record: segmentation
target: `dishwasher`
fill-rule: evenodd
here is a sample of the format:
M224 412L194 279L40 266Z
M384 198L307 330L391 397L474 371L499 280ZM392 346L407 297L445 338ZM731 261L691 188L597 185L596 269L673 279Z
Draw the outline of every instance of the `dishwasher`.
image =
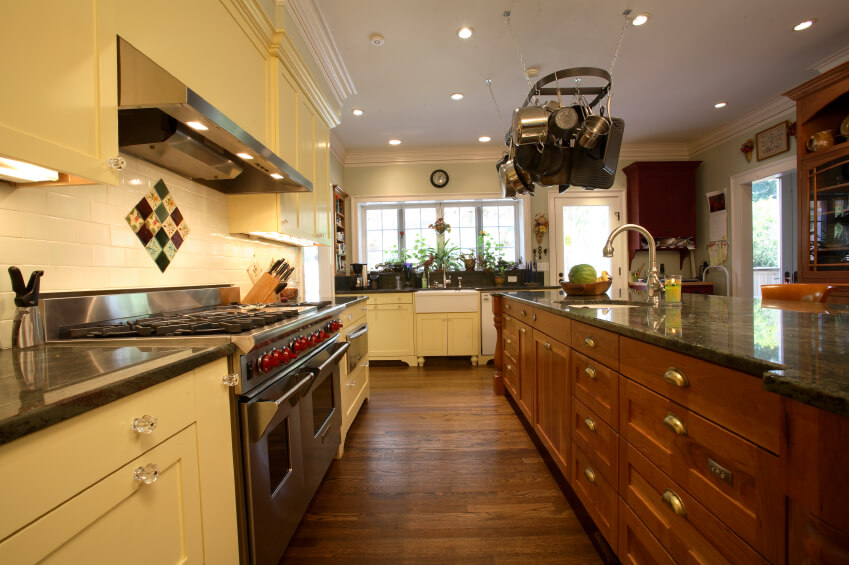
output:
M481 292L480 317L481 315L481 356L492 356L494 355L497 336L494 324L492 306L492 295L489 293Z

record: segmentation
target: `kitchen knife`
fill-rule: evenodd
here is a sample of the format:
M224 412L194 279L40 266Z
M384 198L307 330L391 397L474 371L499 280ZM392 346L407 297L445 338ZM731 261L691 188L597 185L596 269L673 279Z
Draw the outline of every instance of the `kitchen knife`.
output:
M273 262L271 266L267 272L273 276L275 272L284 261L284 259L280 259Z
M291 275L295 269L295 268L296 267L292 266L282 275L282 279L285 283Z
M275 272L274 274L276 278L281 279L283 275L289 267L290 266L287 260L284 259L281 264Z

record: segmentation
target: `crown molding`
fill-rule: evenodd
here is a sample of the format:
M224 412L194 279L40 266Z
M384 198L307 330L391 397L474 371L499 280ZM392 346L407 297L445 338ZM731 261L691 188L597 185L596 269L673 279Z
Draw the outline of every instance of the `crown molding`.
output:
M779 96L764 104L713 130L706 135L689 144L689 152L691 156L716 146L737 135L743 134L790 111L795 109L795 102L783 96Z
M659 143L657 144L623 144L620 151L619 160L626 160L639 161L646 160L687 160L690 155L688 147L685 143Z
M223 7L232 15L234 20L262 54L267 52L267 47L272 40L274 32L274 26L271 20L257 0L228 0L222 2Z
M342 162L347 166L359 166L397 164L436 163L450 163L495 162L500 158L503 152L500 146L492 146L484 147L470 146L468 147L429 147L404 149L396 148L356 151L347 151L345 160Z
M288 0L285 4L289 11L293 22L303 38L311 54L321 69L338 103L342 105L347 97L357 92L354 84L319 7L314 0Z
M819 61L810 67L810 69L815 70L820 73L824 73L849 60L849 45L835 53Z

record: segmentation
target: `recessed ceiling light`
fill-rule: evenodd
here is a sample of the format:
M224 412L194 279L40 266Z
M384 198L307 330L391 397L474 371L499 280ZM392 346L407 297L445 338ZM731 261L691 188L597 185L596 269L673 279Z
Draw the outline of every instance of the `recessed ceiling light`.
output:
M639 26L644 25L648 21L652 14L646 13L636 15L631 22L633 26Z
M715 108L720 109L718 108L723 108L727 106L727 102L719 102L714 105Z
M810 19L802 22L796 25L793 29L796 31L801 31L809 28L818 20L814 19Z
M283 176L277 173L271 173L270 176L275 179L278 180L279 180L283 179Z
M466 39L470 38L473 34L474 32L473 28L469 27L463 27L458 30L458 36L462 39Z
M385 38L379 34L375 33L370 36L369 39L372 46L376 46L378 47L384 45L385 41Z
M245 153L237 153L236 155L241 158L247 160L252 160L254 157L252 155Z
M490 136L482 136L478 138L478 141L484 143L492 141Z
M401 140L397 139L391 139L387 142L391 145L399 145L401 144Z
M538 76L540 71L541 70L537 67L530 67L526 69L526 76L529 78L534 78Z
M186 122L186 125L198 131L205 131L209 129L209 128L202 123L197 121L188 121L190 122Z
M458 101L463 99L464 97L465 96L461 93L454 93L449 97L453 100Z
M364 112L362 109L356 108L352 110L352 114L355 116L361 116L365 113Z

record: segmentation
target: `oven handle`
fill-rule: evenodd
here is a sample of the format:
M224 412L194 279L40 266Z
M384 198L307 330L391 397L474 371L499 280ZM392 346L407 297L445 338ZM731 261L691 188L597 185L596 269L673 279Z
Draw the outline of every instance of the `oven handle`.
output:
M335 349L323 363L317 367L312 367L308 368L309 371L315 373L317 376L316 381L322 380L327 372L332 370L340 361L342 357L350 346L349 342L339 342L334 345Z
M313 372L303 373L303 378L292 388L279 398L273 401L259 401L247 404L248 416L248 424L250 439L255 442L262 438L276 415L281 405L295 395L303 388L311 382L315 375Z
M368 331L368 327L365 323L361 328L351 333L347 336L347 340L350 341L359 337L366 333Z

